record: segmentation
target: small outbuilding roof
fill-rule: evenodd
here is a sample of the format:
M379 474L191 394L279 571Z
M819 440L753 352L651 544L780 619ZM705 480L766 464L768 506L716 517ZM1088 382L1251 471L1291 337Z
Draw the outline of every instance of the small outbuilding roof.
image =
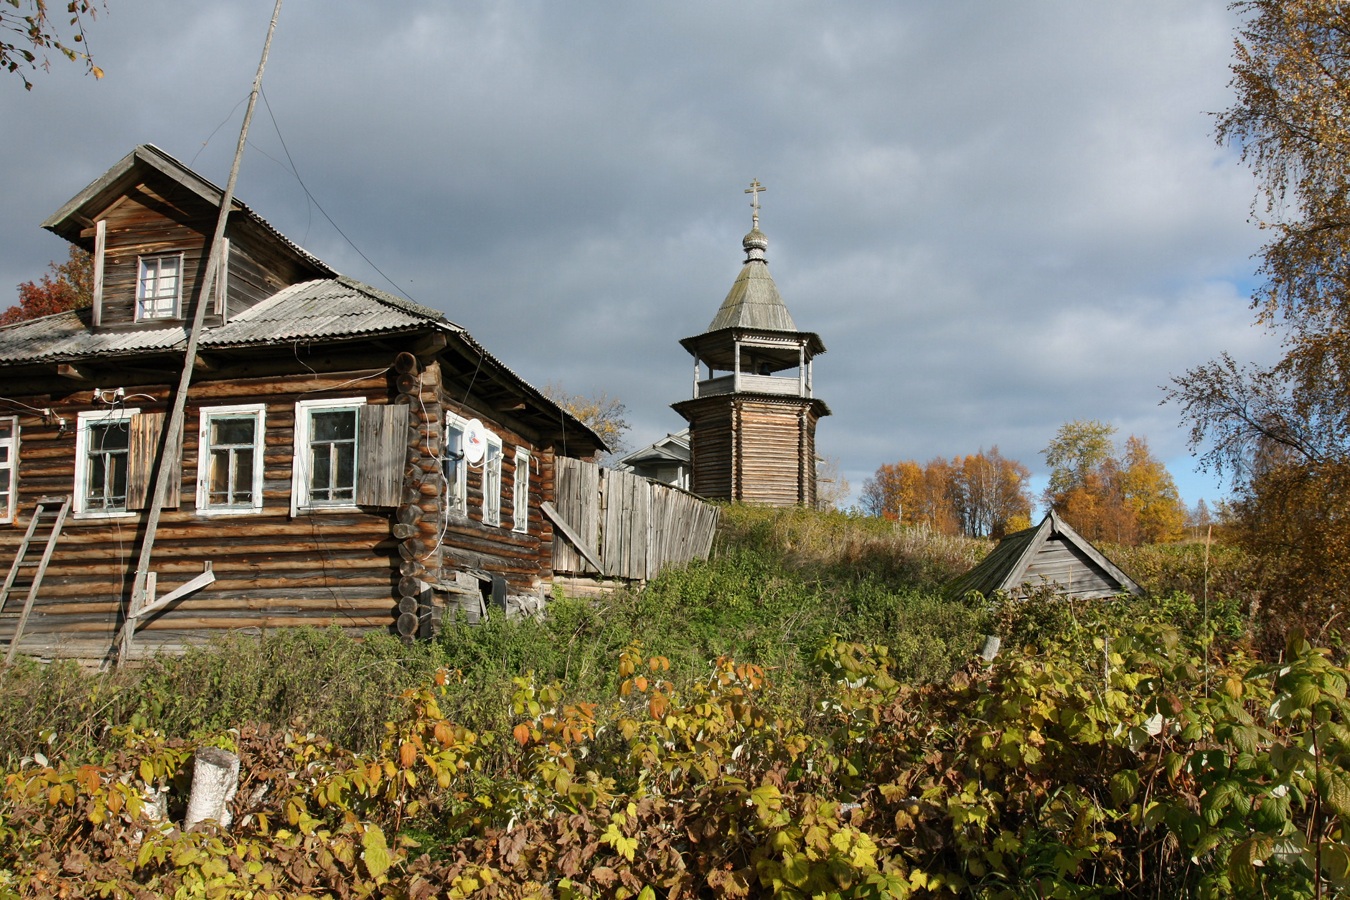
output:
M1067 596L1077 599L1101 598L1126 593L1137 595L1144 593L1142 587L1052 511L1038 525L1005 537L985 559L971 570L948 584L944 592L949 596L958 597L974 592L989 598L1000 591L1015 596L1042 587L1050 587Z
M621 458L616 465L620 467L630 467L643 464L666 463L671 462L689 464L691 459L689 428L670 434Z

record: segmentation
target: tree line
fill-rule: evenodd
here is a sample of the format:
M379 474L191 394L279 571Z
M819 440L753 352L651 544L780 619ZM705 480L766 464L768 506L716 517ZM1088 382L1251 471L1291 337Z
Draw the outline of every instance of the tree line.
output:
M1022 463L1003 457L996 446L989 450L950 459L936 458L923 464L910 460L882 464L863 486L860 501L864 512L908 525L925 527L943 534L998 537L1029 526L1032 500L1028 485L1030 472Z
M1114 426L1096 420L1065 423L1042 453L1052 474L1040 500L1089 540L1132 545L1180 540L1190 518L1169 472L1150 451L1146 439L1131 435L1122 448L1116 447ZM1004 456L995 448L949 459L939 457L925 463L909 460L882 464L863 486L859 504L865 513L947 534L998 539L1029 526L1033 500L1028 467Z

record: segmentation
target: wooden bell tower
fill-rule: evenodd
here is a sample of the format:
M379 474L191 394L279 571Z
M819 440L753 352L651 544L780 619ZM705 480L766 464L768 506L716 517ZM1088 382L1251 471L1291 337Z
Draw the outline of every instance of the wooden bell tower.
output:
M756 179L745 192L752 195L752 230L742 239L746 262L706 331L680 341L694 358L693 397L671 406L689 422L693 492L709 499L741 501L776 506L814 506L816 502L816 423L830 412L826 404L813 396L812 359L826 350L818 334L798 330L769 273L766 260L767 238L759 228L759 193L766 190Z

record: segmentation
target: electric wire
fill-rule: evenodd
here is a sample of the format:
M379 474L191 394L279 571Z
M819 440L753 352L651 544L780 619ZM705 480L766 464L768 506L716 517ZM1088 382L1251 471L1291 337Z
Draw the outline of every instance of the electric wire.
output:
M417 302L373 262L337 224L312 194L299 174L271 108L265 91L260 91L263 101L291 168L291 173L299 184L307 197L330 224L357 254L394 288L397 292L410 301Z
M188 164L189 168L193 166L201 152L207 147L218 131L232 119L234 114L238 111L239 107L247 101L247 95L234 105L230 112L216 127L201 144L199 148Z

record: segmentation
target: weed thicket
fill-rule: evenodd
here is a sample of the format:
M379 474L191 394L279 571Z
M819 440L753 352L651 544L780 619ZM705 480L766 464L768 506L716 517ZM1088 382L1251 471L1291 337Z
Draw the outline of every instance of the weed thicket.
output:
M712 559L664 573L641 589L621 590L599 599L556 598L544 618L509 621L493 615L482 625L448 624L437 640L408 646L383 634L354 639L337 628L277 630L260 637L237 635L177 657L162 657L136 672L89 674L72 665L24 663L0 673L0 758L16 759L40 749L72 758L99 756L120 724L182 737L254 723L312 731L356 751L378 746L403 691L427 684L441 667L453 674L442 702L446 716L478 731L500 731L509 718L514 678L530 672L541 683L556 683L576 702L612 695L616 687L613 660L635 643L669 660L671 681L683 685L706 676L710 662L724 656L768 670L784 701L805 709L816 696L811 658L833 638L888 646L893 675L913 685L945 679L977 651L984 636L999 627L990 608L943 599L938 586L973 565L989 546L844 514L728 506Z

